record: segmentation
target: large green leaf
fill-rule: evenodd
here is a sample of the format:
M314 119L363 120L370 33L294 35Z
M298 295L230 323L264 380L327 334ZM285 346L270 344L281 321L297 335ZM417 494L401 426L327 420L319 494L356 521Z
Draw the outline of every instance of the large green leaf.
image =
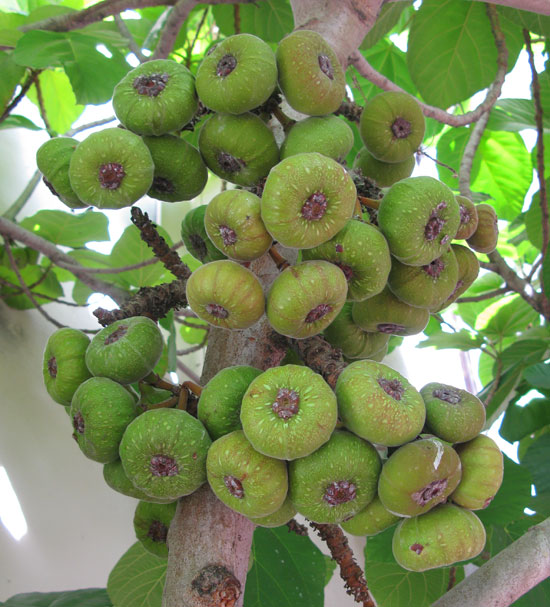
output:
M498 340L508 336L513 336L518 332L523 330L533 323L537 323L539 319L539 314L522 298L518 295L504 298L488 307L480 316L476 328L481 331L486 336Z
M19 270L22 278L27 286L32 287L31 291L38 304L46 304L50 302L52 298L60 298L63 294L63 289L54 272L49 272L44 279L45 269L41 266L34 266L29 265ZM5 303L11 307L22 310L31 309L35 307L34 303L24 294L12 294L20 291L18 277L12 270L5 266L0 266L0 278L5 280L16 286L15 288L2 286L0 282L0 295ZM39 297L43 295L47 297Z
M252 552L254 563L247 577L244 600L244 607L313 607L322 607L324 603L324 583L326 566L322 554L309 538L290 533L284 525L278 528L267 528L257 527L254 533Z
M514 364L521 362L525 365L535 364L537 362L544 359L549 346L549 340L533 339L519 339L510 346L504 349L499 356L502 366L502 371L505 371Z
M550 17L532 12L506 7L499 6L498 9L501 17L520 25L518 26L525 28L534 33L543 36L550 37Z
M72 214L68 212L55 210L43 210L23 220L20 225L31 232L56 244L75 248L80 247L91 241L109 241L108 224L108 217L102 213L90 210L79 214Z
M45 70L38 77L43 98L45 111L52 130L56 133L61 134L67 132L75 121L82 113L84 109L84 105L78 105L68 77L62 70ZM39 106L35 85L26 94L34 104Z
M540 190L533 195L529 208L525 214L524 218L527 235L530 241L538 250L542 250L543 241L542 236L542 213L540 205ZM550 186L550 179L546 179L546 184L547 190Z
M524 374L525 379L533 388L550 389L550 364L546 363L538 363L525 369Z
M527 405L522 407L516 404L509 406L506 413L499 431L500 435L506 440L511 443L519 440L545 426L550 424L550 399L532 399Z
M493 130L500 130L518 132L525 129L536 129L534 104L531 99L499 99L491 110L490 118L486 129ZM550 132L550 117L543 115L543 126L545 132Z
M550 493L550 434L544 434L529 447L522 460L522 465L528 468L531 474L532 480L536 487L537 494Z
M116 607L161 607L162 597L166 573L167 560L156 556L146 550L140 542L136 542L120 559L114 567L109 576L107 586L108 595Z
M484 386L483 390L477 395L486 405L486 428L489 428L505 409L515 389L519 383L522 375L523 366L520 362L511 367L499 378L496 390L494 390L494 380ZM489 403L487 400L491 394Z
M15 88L25 72L25 68L15 63L11 54L4 52L0 52L0 73L2 74L2 78L0 78L0 114L8 104L13 95Z
M30 130L44 130L35 124L30 120L23 116L14 114L10 114L7 118L0 123L0 129L15 128L26 128Z
M428 103L445 108L464 100L490 84L495 77L497 66L497 53L485 7L478 2L456 2L452 0L424 0L413 20L409 35L407 57L411 76L422 96Z
M251 5L245 4L239 5L240 27L240 32L253 34L269 42L277 42L294 29L294 21L292 11L288 0L260 0ZM235 26L234 7L230 5L217 5L212 8L216 23L222 33L226 36L235 35Z
M16 42L23 34L17 29L26 22L26 16L18 13L10 12L0 12L0 45L11 46L15 46Z
M475 162L478 168L471 186L474 191L486 193L494 200L493 205L500 219L513 220L522 211L523 202L533 178L530 156L523 140L519 134L503 131L485 131L475 156Z
M405 10L412 6L412 0L405 1L391 3L384 5L374 25L368 32L360 46L361 49L367 49L372 47L395 27L399 22ZM406 14L410 13L407 9Z
M15 595L2 604L6 607L111 607L112 605L105 589L95 588L84 589L69 591L42 593L34 592Z
M438 162L443 164L437 164L438 178L454 190L458 190L458 177L454 175L448 167L452 167L457 176L462 156L470 135L470 130L468 127L450 128L439 138L436 148ZM473 166L472 169L471 179L475 178L477 171L477 166Z
M479 337L464 329L454 333L447 333L443 332L429 336L427 339L419 343L417 347L434 347L437 349L447 349L451 348L466 351L478 348L484 343L481 337Z

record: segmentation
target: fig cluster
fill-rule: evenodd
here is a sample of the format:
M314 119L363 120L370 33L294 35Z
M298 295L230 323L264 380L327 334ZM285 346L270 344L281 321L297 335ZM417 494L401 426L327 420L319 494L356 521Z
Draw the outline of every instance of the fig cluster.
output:
M496 248L497 218L489 204L475 205L432 177L411 177L415 154L425 133L424 117L417 101L406 93L380 93L364 106L359 129L364 146L349 171L344 161L355 139L347 123L334 114L345 98L345 77L332 47L316 32L300 30L286 36L275 50L255 36L240 33L214 45L193 76L183 65L167 59L147 62L128 73L114 89L113 106L121 127L95 132L81 142L68 138L51 139L38 150L37 163L50 190L70 207L124 208L146 195L168 202L191 200L205 188L209 170L234 186L185 214L180 228L187 250L202 263L187 280L187 302L197 316L217 328L243 331L265 316L276 333L298 340L321 334L349 361L333 390L317 372L297 363L261 371L247 365L224 368L202 388L196 418L175 405L172 393L154 388L147 381L162 352L163 340L156 323L143 316L117 321L90 339L82 332L64 328L50 337L44 356L44 380L51 398L68 408L77 443L86 456L103 464L106 483L118 492L140 499L134 521L137 537L156 555L167 556L166 533L178 498L189 495L207 481L219 499L260 526L275 527L287 522L298 512L316 523L339 523L348 532L370 536L400 521L394 534L393 555L404 568L420 571L472 558L484 548L485 530L473 511L488 506L502 482L502 455L493 441L481 433L485 423L485 406L473 395L446 384L428 384L419 392L401 375L382 363L391 335L407 336L423 331L431 314L450 306L474 281L480 269L474 251L489 252ZM249 264L274 250L274 244L299 251L299 262L282 270L266 291ZM294 110L308 116L287 128L280 148L267 121L278 112L281 95ZM383 189L380 201L358 196L357 184L367 178ZM195 148L182 138L182 132L206 115Z

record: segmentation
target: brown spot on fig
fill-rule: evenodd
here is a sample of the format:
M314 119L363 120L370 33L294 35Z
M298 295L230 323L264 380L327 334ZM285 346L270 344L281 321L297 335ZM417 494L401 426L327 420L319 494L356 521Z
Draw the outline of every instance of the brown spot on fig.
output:
M52 356L48 361L47 366L49 375L53 378L55 378L57 374L57 362L55 356Z
M225 77L229 75L237 66L237 59L233 55L227 54L220 59L217 65L216 70L216 74L220 77Z
M219 232L222 239L225 245L228 246L234 245L237 241L237 236L235 231L229 227L222 224L219 228Z
M224 172L231 173L237 173L241 171L245 166L246 168L246 163L241 159L239 159L224 151L220 151L217 156L217 160L220 167Z
M206 312L216 318L224 319L228 317L230 312L222 306L218 304L213 303L211 304L207 304L205 307Z
M411 123L403 117L398 117L392 124L391 129L393 134L396 139L403 139L409 136L412 130L411 127Z
M488 507L494 498L494 496L491 496L487 498L484 503L482 509L484 509Z
M335 247L335 251L338 253L342 253L344 250L343 246L340 244L336 244Z
M334 72L331 61L328 56L322 54L318 56L318 60L319 66L321 70L330 80L334 80Z
M461 397L459 392L449 387L434 390L432 393L434 397L444 401L450 404L457 404L461 402Z
M80 411L77 411L75 415L73 417L73 426L75 430L78 434L84 434L85 428L85 424L84 419Z
M157 520L153 520L150 525L148 530L147 535L153 542L166 543L168 528L165 524Z
M356 486L353 482L345 480L340 481L336 481L330 484L326 489L323 498L330 506L334 506L349 502L356 498Z
M141 75L133 80L133 87L139 95L146 95L150 97L156 97L164 90L170 77L168 73L160 74L157 73L149 75Z
M445 264L439 257L428 264L423 266L422 267L423 271L431 277L434 278L438 278L441 273L445 268Z
M105 163L100 166L98 173L98 179L100 184L103 189L116 190L120 186L125 175L124 167L119 163Z
M50 182L44 177L43 176L43 181L46 186L47 186L51 193L57 197L59 197L59 195L58 193Z
M325 304L321 304L310 310L305 319L305 323L311 323L321 319L332 310L332 306Z
M401 382L397 379L390 380L383 378L378 378L378 383L385 392L390 396L396 400L401 400L405 390Z
M285 420L289 419L298 413L300 399L298 393L291 389L287 388L279 388L276 399L272 406L272 410L281 418Z
M224 478L224 483L230 494L238 499L242 499L244 496L244 489L240 480L235 477L227 474Z
M154 177L153 181L152 188L153 189L159 192L166 193L174 193L176 189L172 181L166 178L158 176L159 177Z
M106 337L104 341L104 345L109 345L116 342L120 339L127 333L128 327L127 325L119 325L116 330Z
M412 545L411 544L410 549L418 555L420 555L424 548L424 546L420 544L416 543Z
M446 221L438 216L439 212L447 207L447 203L445 201L441 201L435 208L432 212L424 230L425 236L426 241L432 241L438 236L442 229Z
M160 454L152 457L150 461L150 470L153 475L159 477L174 476L178 474L179 470L177 463L172 457Z
M412 494L411 497L416 503L422 506L426 505L429 502L443 493L447 486L448 483L447 478L433 481L418 491Z
M348 265L341 263L338 262L334 264L337 265L343 272L348 282L353 278L353 273L354 275L352 268Z
M387 334L393 334L401 332L405 330L405 326L393 323L379 323L377 326L377 331Z
M314 221L319 220L324 216L327 208L327 197L321 192L317 191L310 195L302 207L301 212L302 217L305 219Z

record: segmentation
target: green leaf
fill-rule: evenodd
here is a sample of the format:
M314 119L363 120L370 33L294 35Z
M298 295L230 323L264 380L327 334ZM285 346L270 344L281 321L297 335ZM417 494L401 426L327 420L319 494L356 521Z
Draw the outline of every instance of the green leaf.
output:
M243 4L239 5L240 11L240 32L253 34L268 42L277 42L294 29L294 21L292 11L288 0L260 0L253 5ZM217 25L224 36L229 36L235 34L234 15L234 9L232 5L218 5L211 8Z
M188 344L194 345L198 344L202 342L204 338L205 331L208 327L208 323L200 319L190 318L189 322L200 327L205 327L203 328L195 328L185 325L181 325L180 330L180 334L184 341Z
M38 77L41 89L46 114L52 130L59 134L66 133L84 110L84 106L78 105L68 77L63 71L59 70L54 71L49 70L41 72ZM32 86L26 95L38 108L39 105L35 86Z
M326 567L325 576L325 587L329 583L332 578L337 566L336 562L328 555L323 555L325 562Z
M489 86L495 77L497 66L497 53L485 7L477 2L456 2L452 0L424 0L413 20L409 34L407 58L412 79L426 102L443 108L447 108L468 98L478 91Z
M531 496L531 475L528 469L516 463L504 454L504 471L503 482L498 492L488 507L482 510L476 511L476 513L485 525L506 525L523 517L525 508Z
M447 165L437 164L438 178L455 191L458 189L458 180L447 167L451 167L458 174L459 169L462 156L470 135L470 129L467 127L460 127L447 130L438 140L436 148L438 162ZM477 167L473 164L471 176L472 179L476 177Z
M127 227L119 239L113 247L111 254L111 261L115 267L119 267L137 264L155 257L146 243L141 239L139 231L134 225ZM164 269L161 263L156 263L133 270L122 272L119 275L129 284L136 287L151 286L161 283L163 279L172 280L172 275ZM169 247L173 244L167 232L158 225L157 229L167 242Z
M500 219L513 220L521 212L524 200L533 178L529 153L522 138L519 134L502 131L486 131L481 140L474 161L478 168L473 179L471 188L475 191L487 194L494 199L493 205Z
M44 593L37 592L20 594L13 596L4 603L5 607L111 607L112 604L105 589L95 588L80 589L80 590Z
M454 333L444 333L444 332L432 335L425 340L419 343L417 347L434 347L437 349L458 349L464 351L466 351L478 348L484 343L481 337L476 336L472 333L464 329Z
M26 16L18 13L10 12L0 12L0 45L15 46L16 42L23 34L17 29L26 22Z
M535 129L536 125L534 117L535 113L533 100L529 99L499 99L491 110L490 118L486 128L489 130L498 130L518 132L525 129ZM550 132L550 117L543 115L543 125L545 132Z
M393 555L392 548L392 541L397 523L396 524L376 535L366 538L366 543L364 551L366 562L371 563L375 562L382 563L388 563L397 564Z
M529 447L522 460L522 465L528 468L531 474L533 484L536 486L537 494L550 493L550 434L544 434Z
M322 607L324 603L324 585L326 570L326 565L322 554L309 537L304 537L291 533L284 527L268 528L257 527L254 533L252 548L254 563L247 577L244 600L244 607L295 607L299 605L306 607Z
M25 68L16 64L13 59L12 55L5 52L0 52L0 72L3 76L0 80L0 109L3 110L7 106L13 95L15 88L25 73Z
M43 210L30 217L24 218L20 225L31 232L56 244L71 247L80 247L91 241L109 241L108 217L101 212L89 211L78 214L54 210Z
M0 123L0 129L17 128L26 128L30 130L44 130L38 126L29 119L23 116L19 115L10 114L5 120Z
M532 399L528 404L522 407L516 404L509 406L507 410L501 426L498 433L506 440L511 443L519 440L545 426L550 424L550 399Z
M162 597L166 574L167 560L156 556L146 550L140 542L136 542L120 559L114 567L109 576L107 586L107 592L112 602L118 607L161 607Z
M534 364L546 357L546 353L550 344L546 341L538 339L519 339L506 348L499 356L502 366L502 371L505 371L513 365L520 362L524 365Z
M63 289L54 272L49 272L44 279L45 269L41 266L32 266L29 265L19 270L22 278L26 285L30 287L33 295L38 304L45 304L50 303L51 298L60 298L63 294ZM0 277L16 286L15 288L5 287L0 283L0 294L7 305L14 308L22 310L31 309L35 307L34 303L24 294L12 294L18 292L20 283L17 276L12 270L5 266L0 266ZM44 294L47 298L39 296Z
M68 252L68 255L73 258L82 265L92 268L112 268L116 267L113 263L111 256L102 254L96 251L85 248L82 248ZM120 273L105 273L96 275L103 281L116 284L125 289L129 289L131 285Z
M476 323L476 328L486 336L500 341L503 337L512 336L526 328L531 324L539 322L539 314L522 298L518 294L513 296L502 298L487 308L484 312L480 314Z
M533 196L529 208L525 214L524 218L527 235L531 243L540 251L542 250L543 241L542 236L542 213L540 205L540 191L537 191ZM550 179L546 179L546 184L547 190L550 186ZM549 230L550 228L550 220L549 222Z
M398 23L404 11L412 5L412 0L407 1L392 3L384 5L374 25L367 34L359 48L362 49L367 49L372 47L391 31Z
M498 10L502 17L518 24L523 28L527 28L529 31L542 36L550 37L550 17L527 11L506 7L499 6Z
M520 362L514 365L500 377L496 391L492 395L494 380L487 384L477 396L486 404L486 428L489 428L501 414L506 406L509 398L517 386L522 376L523 366ZM492 396L488 405L486 402L491 393Z
M550 364L546 363L539 363L526 368L523 375L525 379L531 386L535 388L550 389Z

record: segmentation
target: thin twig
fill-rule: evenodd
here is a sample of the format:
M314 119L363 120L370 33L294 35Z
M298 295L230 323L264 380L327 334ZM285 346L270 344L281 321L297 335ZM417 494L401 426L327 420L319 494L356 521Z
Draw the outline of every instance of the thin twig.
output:
M526 278L526 281L530 283L532 280L537 270L542 264L543 260L543 256L539 256L535 261L532 266L529 274Z
M132 35L125 22L119 14L115 14L114 17L115 22L120 33L126 40L128 42L128 46L131 51L136 57L140 63L144 63L147 59L142 53L140 48L137 44Z
M172 50L182 25L187 18L192 9L196 6L198 0L178 0L173 7L164 27L160 38L151 59L166 59Z
M448 591L456 584L456 567L454 566L449 569L449 580L447 588L447 592Z
M484 404L486 408L489 406L498 388L500 383L503 365L501 357L496 357L496 364L497 366L495 376L493 380L493 383L489 392L487 396L484 401Z
M466 303L479 302L485 300L490 299L497 296L505 294L511 291L511 289L507 287L503 287L477 296L466 297L458 298L455 303Z
M13 110L25 96L28 91L32 85L36 80L38 76L42 70L31 70L25 81L21 86L21 89L17 96L8 105L0 117L0 123L4 121L11 113Z
M33 193L41 179L41 173L37 170L32 176L23 191L10 207L3 213L3 217L9 220L14 220L17 215L21 210L29 199Z
M485 99L473 110L460 115L453 115L442 109L419 101L424 114L440 122L453 126L463 126L476 121L495 104L500 95L507 70L508 53L503 35L499 25L496 8L492 4L488 4L488 12L498 53L497 60L497 72L494 80L487 92ZM383 90L407 92L371 66L359 51L356 51L349 56L349 63L354 66L361 75Z
M289 530L289 532L293 532L300 536L308 536L308 528L304 525L297 522L293 517L291 520L286 523Z
M64 134L68 137L73 137L74 135L86 130L98 127L112 122L117 119L114 116L110 117L91 122L71 129Z
M192 41L188 47L186 51L185 63L187 68L191 68L192 56L194 47L198 39L200 32L205 21L209 11L209 7L206 7L204 10Z
M452 173L452 177L454 178L458 178L458 174L456 170L451 166L433 157L427 153L424 149L420 148L419 148L417 152L417 153L426 157L438 165L448 169Z
M235 34L240 34L241 32L240 8L238 3L237 3L233 5L234 11L234 24Z
M198 351L205 347L208 339L209 331L207 327L202 327L206 329L204 336L200 343L185 349L178 350L177 353L178 356L184 356L191 353Z
M42 90L39 76L35 79L34 84L36 91L38 104L41 118L44 123L46 130L51 134L52 132L50 123L47 114L42 93Z

